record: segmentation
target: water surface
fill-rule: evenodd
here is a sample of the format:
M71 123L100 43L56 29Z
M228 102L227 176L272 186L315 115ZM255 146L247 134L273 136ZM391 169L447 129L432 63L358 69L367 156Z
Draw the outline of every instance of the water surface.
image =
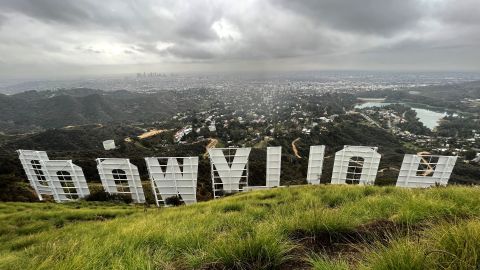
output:
M422 108L418 108L409 106L410 107L416 112L420 122L421 122L428 128L432 130L438 126L439 125L439 121L444 118L447 114L448 113L444 112L443 113L430 110ZM364 109L362 108L375 107L382 107L387 106L394 103L381 102L364 102L366 103L361 103L356 105L355 108ZM407 104L401 103L395 103L396 104L401 104L405 105Z

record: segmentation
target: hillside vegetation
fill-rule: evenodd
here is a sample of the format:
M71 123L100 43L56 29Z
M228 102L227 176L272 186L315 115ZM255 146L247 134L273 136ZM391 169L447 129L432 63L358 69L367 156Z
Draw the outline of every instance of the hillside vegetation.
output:
M38 131L50 128L58 128L71 125L80 125L100 123L147 121L155 121L169 117L179 111L186 111L195 107L195 101L184 99L189 95L183 92L164 91L151 94L147 94L124 91L117 91L109 92L83 88L75 89L51 91L29 91L9 96L0 94L0 127L3 132L10 133L18 133Z
M127 205L97 204L83 202L70 204L32 203L0 203L0 269L476 269L480 263L480 189L469 187L456 187L410 190L391 187L332 186L326 185L292 187L246 193L185 207L161 209Z

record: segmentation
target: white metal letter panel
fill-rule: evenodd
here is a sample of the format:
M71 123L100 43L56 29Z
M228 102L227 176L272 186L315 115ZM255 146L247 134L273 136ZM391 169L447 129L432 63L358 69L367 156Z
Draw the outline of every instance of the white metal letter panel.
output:
M136 166L130 163L129 159L109 158L97 158L97 168L99 172L103 187L105 188L106 192L113 194L119 193L120 194L128 194L132 196L132 200L136 203L145 203L145 197L138 170Z
M211 161L218 173L223 185L223 190L227 192L240 191L240 181L243 174L246 168L247 163L251 148L244 148L230 149L232 150L236 150L233 160L230 167L224 155L223 151L224 149L217 148L213 148L208 150Z
M25 172L30 184L35 191L39 199L39 200L43 200L42 195L53 195L53 191L49 184L50 180L44 171L44 168L42 168L41 161L49 160L47 153L45 151L23 150L17 150L22 166Z
M50 180L50 184L52 188L54 198L56 202L65 202L83 198L89 194L89 189L85 177L81 168L73 164L71 160L47 160L41 162Z
M377 147L359 146L343 146L345 148L335 153L334 167L333 167L331 183L334 184L346 184L347 176L348 171L350 163L354 157L359 157L363 159L363 163L362 170L359 180L359 184L367 184L374 185L375 180L380 162L381 156L377 151Z
M325 147L324 145L318 145L316 146L311 146L310 148L309 159L308 164L307 179L306 179L309 184L320 184L320 181L322 173L323 163L324 159Z
M191 204L196 202L196 193L198 170L198 157L178 157L180 158L173 157L163 158L152 157L148 158L145 158L149 172L153 188L158 206L161 201L163 203L167 198L180 195L185 204ZM167 160L167 165L160 165L159 159ZM180 166L177 160L182 158L183 162L181 166Z
M433 164L435 166L430 168L433 172L432 176L428 176L416 175L423 158L425 159L431 157L429 156L421 156L417 155L407 154L404 158L399 174L397 181L396 186L400 187L419 188L424 188L436 185L436 184L443 185L447 185L457 159L457 156L431 156L432 157L437 157L438 161ZM427 166L431 166L430 165L427 161Z
M267 163L266 172L266 186L269 187L276 187L280 186L281 163L281 153L282 149L281 146L277 146L279 147L268 147L267 150L267 156L266 165Z

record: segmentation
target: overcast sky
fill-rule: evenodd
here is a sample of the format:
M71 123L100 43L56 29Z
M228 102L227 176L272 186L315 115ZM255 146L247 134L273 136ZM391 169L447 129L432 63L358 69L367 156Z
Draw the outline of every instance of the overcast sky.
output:
M163 72L198 71L350 69L361 70L480 70L480 0L237 0L123 0L0 0L0 76L4 78L17 77L37 77L158 71Z

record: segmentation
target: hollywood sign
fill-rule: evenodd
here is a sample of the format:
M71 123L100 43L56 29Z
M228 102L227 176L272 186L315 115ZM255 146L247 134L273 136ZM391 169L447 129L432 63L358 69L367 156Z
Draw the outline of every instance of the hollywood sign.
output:
M90 195L87 183L81 168L73 164L72 160L50 160L46 152L29 150L18 150L19 157L30 184L40 200L44 200L42 195L52 195L55 201L60 202L75 200ZM248 161L251 148L214 148L208 150L211 166L211 175L214 198L219 197L226 193L231 193L260 188L280 187L281 156L281 147L267 147L266 176L266 185L261 187L248 187ZM165 199L176 196L186 204L196 203L196 197L198 166L198 157L147 157L145 160L157 206L165 205ZM418 188L423 188L435 185L447 185L449 179L458 156L417 155L408 154L404 156L396 184L397 187ZM352 184L373 185L375 180L380 162L381 156L377 151L378 147L356 146L345 146L342 150L335 153L331 184ZM127 194L137 203L145 203L145 196L137 167L130 163L129 159L113 158L96 158L98 172L105 191L111 194ZM322 174L325 146L310 146L307 176L306 181L310 184L318 185Z

